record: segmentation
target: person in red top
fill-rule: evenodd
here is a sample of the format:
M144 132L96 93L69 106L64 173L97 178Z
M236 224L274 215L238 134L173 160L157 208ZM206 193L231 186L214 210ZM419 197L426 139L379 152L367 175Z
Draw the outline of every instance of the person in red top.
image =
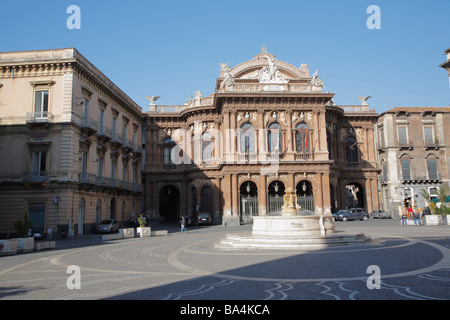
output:
M408 218L412 217L413 213L413 211L412 207L409 207L408 210Z

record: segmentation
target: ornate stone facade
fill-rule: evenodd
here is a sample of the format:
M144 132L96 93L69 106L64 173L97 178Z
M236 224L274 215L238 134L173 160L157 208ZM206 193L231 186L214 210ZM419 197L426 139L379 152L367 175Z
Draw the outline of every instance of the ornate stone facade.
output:
M199 91L184 104L175 106L157 106L153 98L144 119L146 125L145 206L148 215L175 219L182 215L193 217L200 212L209 212L217 222L230 223L247 223L253 215L265 215L281 209L282 196L288 187L296 191L299 205L320 215L348 207L364 207L370 211L379 207L377 185L376 151L374 144L374 126L378 115L367 104L368 97L362 99L362 105L339 106L333 103L334 93L324 92L325 86L317 70L311 77L307 64L302 64L299 68L279 60L264 49L251 60L230 68L227 63L220 64L220 75L217 80L214 93L204 98Z
M59 237L64 233L68 235L68 221L72 221L74 235L94 232L97 223L104 219L117 219L123 224L133 213L140 214L142 187L140 177L143 153L141 143L143 118L140 107L135 103L74 48L0 53L0 180L0 237L15 235L14 223L28 214L33 221L33 231L45 234L50 230Z

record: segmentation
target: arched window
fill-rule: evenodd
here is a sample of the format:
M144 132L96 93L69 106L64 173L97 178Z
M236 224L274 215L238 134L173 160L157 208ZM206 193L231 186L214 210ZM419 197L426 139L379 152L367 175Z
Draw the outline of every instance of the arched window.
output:
M277 153L282 152L282 139L281 126L279 123L275 122L269 125L268 136L268 151L271 153Z
M402 156L400 161L402 176L403 180L411 180L410 160L409 157L410 156L405 155L403 156Z
M240 149L241 153L253 153L255 150L255 134L253 126L251 123L247 122L247 123L242 124L240 129L242 130L240 134Z
M429 180L438 180L437 167L437 162L435 156L431 155L426 159L427 163L428 175Z
M212 159L213 145L213 143L212 138L210 133L206 131L202 136L202 160L205 162L210 163Z
M99 198L96 203L96 222L98 225L101 221L101 201Z
M172 151L176 144L175 141L170 138L167 138L164 142L164 164L173 164L172 153Z
M308 126L305 122L301 122L296 125L295 141L296 139L296 152L299 153L309 153L311 148L311 146L310 148L311 142L308 135Z
M349 136L348 138L347 136L345 148L346 148L346 161L349 162L358 162L358 157L357 142L355 137L351 136Z

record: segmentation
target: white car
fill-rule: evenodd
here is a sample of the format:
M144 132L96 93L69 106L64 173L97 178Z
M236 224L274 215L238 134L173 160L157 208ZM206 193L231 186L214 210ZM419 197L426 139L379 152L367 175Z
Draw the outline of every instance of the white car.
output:
M119 223L117 220L113 219L107 219L109 220L104 220L99 224L97 226L97 233L109 233L118 232L119 230Z

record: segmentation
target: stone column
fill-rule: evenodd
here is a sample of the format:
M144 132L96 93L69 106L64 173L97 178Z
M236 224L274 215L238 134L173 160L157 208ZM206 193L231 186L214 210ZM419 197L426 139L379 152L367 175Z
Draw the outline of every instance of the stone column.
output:
M287 151L288 153L292 153L293 151L293 144L292 125L292 118L291 111L287 111L289 112L286 112L286 120L288 125L287 130L286 136L287 146Z
M324 213L323 206L323 194L322 175L323 173L318 172L315 176L314 191L314 201L316 205L316 215L320 215Z
M331 208L330 187L330 182L329 173L325 173L321 175L322 177L322 202L323 214L330 215L331 213Z
M259 178L260 182L258 188L259 209L259 215L267 215L268 211L268 206L267 201L268 195L266 175L260 175Z
M224 175L223 180L222 186L223 188L223 196L224 200L223 205L223 215L226 216L231 216L232 214L232 194L231 189L232 191L231 175L226 174L228 175Z
M239 216L239 193L238 178L237 174L232 174L231 177L231 183L232 209L232 215L235 216Z

